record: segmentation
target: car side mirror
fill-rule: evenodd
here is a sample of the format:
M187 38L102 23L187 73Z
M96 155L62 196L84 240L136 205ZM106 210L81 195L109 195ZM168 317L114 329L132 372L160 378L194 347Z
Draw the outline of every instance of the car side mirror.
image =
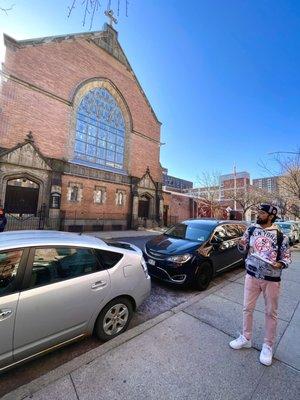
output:
M223 242L222 238L221 238L218 236L213 236L211 240L211 244L215 245L219 245Z

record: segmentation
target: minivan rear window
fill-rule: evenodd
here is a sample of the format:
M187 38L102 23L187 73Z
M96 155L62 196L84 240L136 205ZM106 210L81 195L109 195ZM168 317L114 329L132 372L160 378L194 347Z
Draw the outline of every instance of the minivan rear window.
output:
M188 240L192 241L203 242L207 240L212 232L213 226L205 224L202 225L198 223L187 223L189 224L180 223L172 227L164 233L164 235L175 238Z
M290 230L292 227L290 224L278 224L280 228Z

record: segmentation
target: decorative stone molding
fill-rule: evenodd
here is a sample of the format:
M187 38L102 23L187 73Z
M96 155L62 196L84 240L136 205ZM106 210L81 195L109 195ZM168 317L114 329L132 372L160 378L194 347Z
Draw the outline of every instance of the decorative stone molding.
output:
M103 204L106 202L107 196L106 187L95 186L93 195L94 203L97 204Z
M70 182L68 183L67 194L67 200L70 202L74 202L79 203L82 201L83 195L83 185L80 183L74 182Z
M4 152L0 157L0 163L7 163L31 168L44 170L51 171L51 169L32 142L26 141L22 144L20 144L8 151Z
M62 168L62 172L68 174L75 176L79 176L88 178L96 180L129 185L131 184L131 178L127 175L122 175L117 173L100 170L93 168L72 163L66 162ZM60 168L62 167L57 167Z
M115 204L118 206L125 206L126 202L126 191L118 189L116 191L115 200Z
M129 69L131 69L130 65L118 41L118 35L117 31L107 24L105 24L103 31L98 33L95 37L88 40L94 43L109 53L123 64Z

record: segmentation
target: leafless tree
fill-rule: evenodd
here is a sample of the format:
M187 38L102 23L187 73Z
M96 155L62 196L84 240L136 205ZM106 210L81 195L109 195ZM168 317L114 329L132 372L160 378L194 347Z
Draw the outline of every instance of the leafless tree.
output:
M9 6L3 7L5 6L0 5L0 11L3 12L8 15L8 11L12 10L14 6L14 4L12 4Z
M260 163L260 166L271 176L278 176L278 192L273 194L273 199L277 201L283 216L290 214L295 217L299 217L300 203L300 150L293 152L280 152L273 153L272 162L276 165L275 169L270 167L265 163Z
M205 199L210 206L211 216L214 217L216 212L219 208L219 196L220 172L216 171L210 172L206 171L201 173L203 174L197 176L196 183L199 188L198 193L195 193L194 196L201 199Z
M83 10L83 19L82 24L84 27L89 19L90 25L89 29L91 30L93 25L95 15L102 5L103 5L104 1L96 0L72 0L70 5L68 8L68 18L71 14L78 4ZM114 14L119 16L120 12L120 6L121 0L117 0L113 3L112 0L106 0L106 7L107 11L111 10L116 9ZM128 16L128 6L129 0L125 0L125 6L126 16Z
M261 203L269 201L269 194L264 191L253 186L249 186L247 189L243 188L242 189L238 188L236 190L232 190L228 191L226 197L236 203L242 211L243 217L244 218L247 211L252 208L257 207Z

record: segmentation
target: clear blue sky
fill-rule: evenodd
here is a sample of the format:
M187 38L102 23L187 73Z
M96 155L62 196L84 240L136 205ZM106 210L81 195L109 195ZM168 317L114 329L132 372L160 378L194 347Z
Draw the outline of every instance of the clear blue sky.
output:
M295 151L300 143L300 0L129 0L129 17L125 18L124 7L125 0L121 0L121 13L117 27L120 42L145 92L162 124L162 142L166 142L161 151L161 164L169 169L169 174L194 181L202 171L218 170L223 173L231 172L235 161L238 171L248 170L252 178L267 175L258 164L261 160L270 160L268 153L280 150ZM73 0L0 0L0 5L16 4L8 16L0 13L0 29L18 39L84 31L89 30L81 25L82 14L79 8L67 19L67 8ZM106 19L101 8L94 22L93 30L100 30ZM102 0L103 7L108 3ZM112 4L116 5L117 1L112 0ZM82 0L76 0L79 6Z

